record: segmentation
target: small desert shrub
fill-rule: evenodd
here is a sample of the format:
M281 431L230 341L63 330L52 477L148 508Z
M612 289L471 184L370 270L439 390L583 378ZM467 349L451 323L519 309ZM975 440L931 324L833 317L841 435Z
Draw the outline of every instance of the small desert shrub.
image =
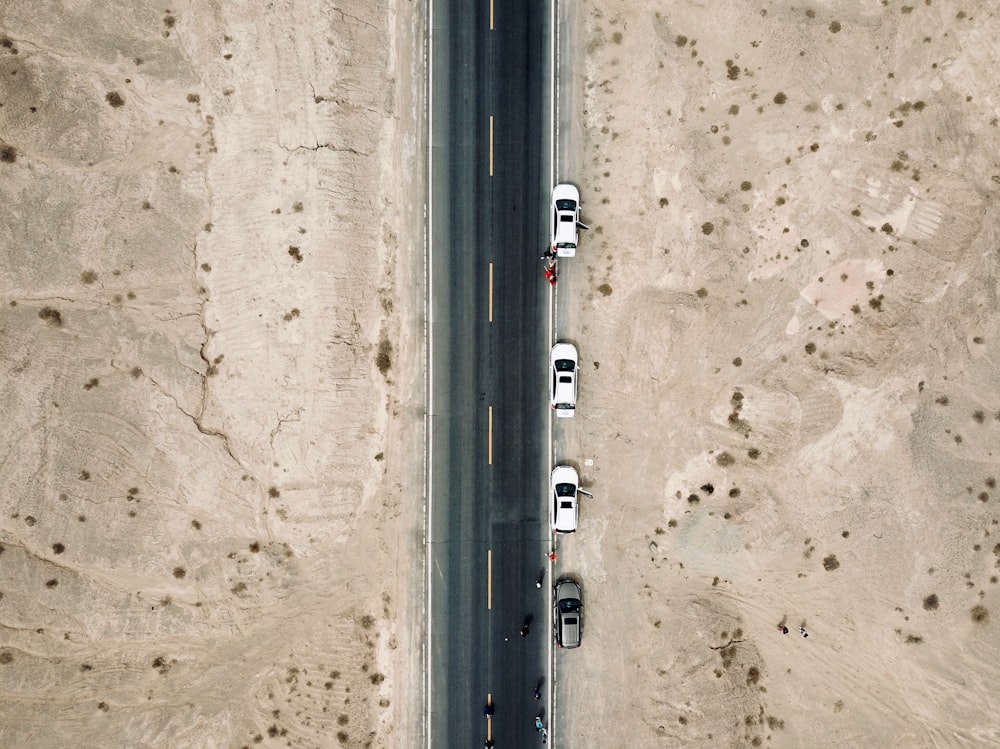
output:
M39 318L45 321L50 325L54 327L62 327L63 321L60 313L58 310L48 307L43 307L38 314Z
M379 343L378 349L375 360L376 365L380 372L384 375L391 369L393 348L391 343L387 338L382 338Z

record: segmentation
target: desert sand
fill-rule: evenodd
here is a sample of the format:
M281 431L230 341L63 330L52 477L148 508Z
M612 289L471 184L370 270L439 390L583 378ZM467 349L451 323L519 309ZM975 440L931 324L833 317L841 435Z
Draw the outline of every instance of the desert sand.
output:
M422 13L390 2L198 2L169 7L124 3L13 0L0 11L0 207L3 396L0 407L0 746L11 747L406 746L420 712L410 688L420 634L398 624L421 610L412 559L420 555L420 439L422 354L420 328L405 311L422 310L421 184L399 176L419 173Z
M580 184L589 234L560 275L560 333L578 342L586 370L568 448L590 491L578 535L560 546L559 568L584 580L587 621L582 649L557 655L557 744L584 747L973 747L997 745L998 438L1000 434L997 195L996 17L987 2L761 4L582 0L563 6L570 51L560 75L567 113L559 178ZM422 338L423 8L395 2L202 3L135 11L102 4L13 0L0 14L0 207L3 397L0 403L0 745L12 747L410 747L421 734Z
M570 450L596 499L585 502L579 537L563 545L559 564L584 580L587 628L582 649L557 657L565 745L596 747L997 747L998 607L1000 404L998 288L998 116L995 73L1000 25L993 4L984 2L701 3L581 0L570 13L575 51L563 73L574 129L559 178L579 181L589 233L560 281L562 332L576 338L583 358L579 416Z

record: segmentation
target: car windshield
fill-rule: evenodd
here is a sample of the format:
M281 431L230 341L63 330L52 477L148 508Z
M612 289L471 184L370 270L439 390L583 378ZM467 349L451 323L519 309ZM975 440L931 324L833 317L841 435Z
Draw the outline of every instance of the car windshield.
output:
M559 608L562 613L570 613L578 611L580 607L580 601L577 599L564 599L559 601Z
M575 210L576 204L574 200L568 199L561 199L556 201L556 206L557 210L562 211L571 211Z
M555 362L555 367L556 371L563 372L572 372L575 367L574 361L567 359L560 359ZM560 380L563 381L569 381L567 380Z
M568 497L575 496L578 487L571 483L560 483L556 485L556 494L560 497Z

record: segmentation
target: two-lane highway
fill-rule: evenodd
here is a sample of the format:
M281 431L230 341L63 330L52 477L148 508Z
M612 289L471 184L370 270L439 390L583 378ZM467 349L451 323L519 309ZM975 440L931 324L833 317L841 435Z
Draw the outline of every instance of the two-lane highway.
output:
M547 628L550 580L539 591L534 582L546 565L549 537L544 511L548 411L546 397L549 291L538 259L545 245L545 206L548 194L548 81L549 5L525 0L493 4L490 0L433 0L429 16L430 136L428 224L429 366L427 571L429 600L427 668L428 747L481 747L489 736L497 747L527 747L541 742L534 729L534 716L546 708L545 700L536 701L531 693L545 672L551 635ZM492 698L495 713L487 720L482 707ZM519 633L526 616L532 619L528 636Z

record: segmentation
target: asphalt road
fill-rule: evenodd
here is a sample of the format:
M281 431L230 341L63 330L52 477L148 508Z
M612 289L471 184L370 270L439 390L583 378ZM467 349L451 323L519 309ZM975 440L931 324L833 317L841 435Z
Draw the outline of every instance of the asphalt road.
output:
M539 258L547 239L548 165L549 5L535 1L434 0L430 15L431 199L429 205L429 386L428 539L429 631L428 654L428 747L482 747L489 732L498 748L540 745L533 718L548 702L533 699L532 690L547 671L550 638L548 605L551 580L537 591L534 581L546 567L549 544L545 500L548 445L547 371L549 295ZM496 711L488 722L482 711L489 696ZM533 617L528 637L518 632L527 616Z

